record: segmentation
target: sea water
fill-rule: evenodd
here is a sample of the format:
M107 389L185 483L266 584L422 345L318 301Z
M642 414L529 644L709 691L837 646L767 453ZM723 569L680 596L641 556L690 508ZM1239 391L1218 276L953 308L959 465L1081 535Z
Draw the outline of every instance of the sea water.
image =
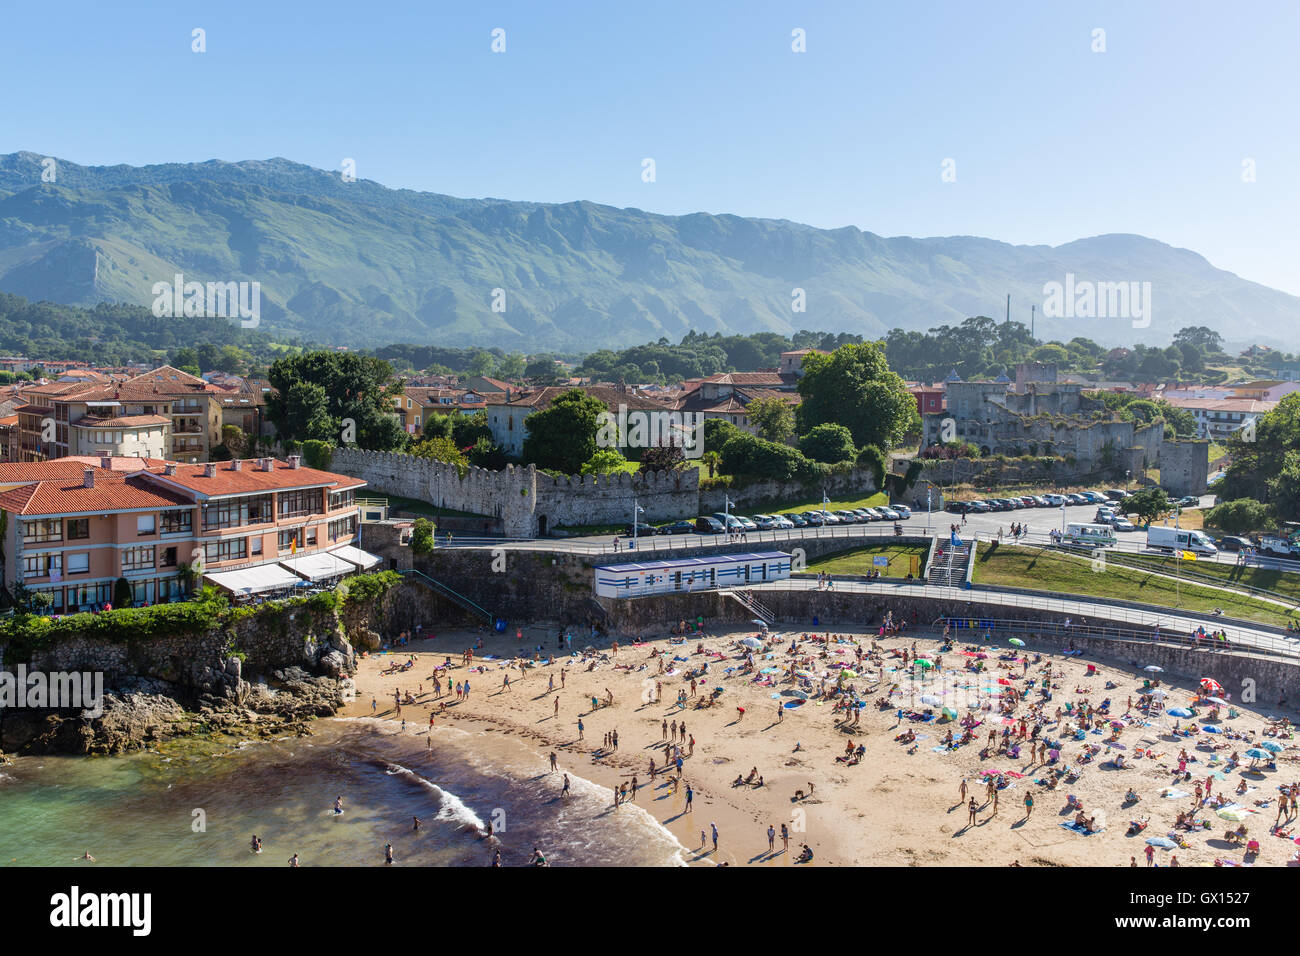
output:
M254 742L178 740L151 751L115 757L25 756L0 769L0 866L96 865L79 861L85 851L109 866L153 865L284 866L296 852L302 866L383 865L385 843L392 842L396 865L488 865L498 848L504 865L527 865L536 846L552 865L681 865L685 849L647 813L632 804L614 810L610 790L587 781L567 754L560 756L560 769L571 777L571 795L561 797L562 774L550 773L546 754L501 733L467 732L454 727L401 731L393 722L357 718L316 721L313 736ZM254 833L264 841L260 855L249 850ZM343 796L343 814L332 811L337 796ZM483 836L489 822L495 835Z

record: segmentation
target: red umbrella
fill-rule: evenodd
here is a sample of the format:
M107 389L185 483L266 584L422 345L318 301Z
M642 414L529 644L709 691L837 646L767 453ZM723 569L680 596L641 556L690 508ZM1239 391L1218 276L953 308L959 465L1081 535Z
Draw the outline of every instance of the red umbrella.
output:
M1199 685L1208 692L1214 695L1222 696L1223 692L1223 686L1214 680L1209 678L1202 678Z
M1011 681L1004 678L998 679L998 683L1007 686L1011 686Z

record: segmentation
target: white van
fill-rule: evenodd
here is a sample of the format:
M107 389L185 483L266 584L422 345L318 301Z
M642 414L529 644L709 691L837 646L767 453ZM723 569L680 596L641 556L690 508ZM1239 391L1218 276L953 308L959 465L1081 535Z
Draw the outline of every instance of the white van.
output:
M1064 496L1057 494L1046 494L1041 496L1048 502L1049 506L1059 507L1068 503Z
M1066 527L1064 537L1065 541L1071 543L1105 547L1114 545L1117 541L1113 530L1109 525L1086 523L1069 523Z
M1185 550L1201 555L1212 556L1218 554L1218 549L1210 538L1200 531L1180 529L1164 526L1152 526L1148 529L1147 548L1171 552L1178 550Z

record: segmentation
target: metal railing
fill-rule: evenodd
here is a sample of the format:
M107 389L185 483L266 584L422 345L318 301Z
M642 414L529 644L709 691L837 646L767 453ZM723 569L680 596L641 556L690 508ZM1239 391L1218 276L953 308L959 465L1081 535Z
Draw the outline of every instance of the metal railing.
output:
M1259 651L1289 658L1300 658L1300 637L1286 635L1262 625L1254 627L1239 621L1225 621L1209 615L1153 608L1145 610L1106 603L1104 599L1091 600L1086 597L1062 598L1043 593L981 588L942 587L885 581L879 582L842 581L835 584L834 592L866 593L889 597L912 597L1049 612L1061 615L1063 627L1080 628L1088 626L1087 616L1130 625L1135 629L1153 633L1158 629L1161 641L1174 640L1180 632L1191 646L1208 647L1209 641L1194 642L1187 637L1199 626L1227 631L1229 649ZM754 586L761 591L798 591L815 590L815 581L791 579ZM1026 622L1032 627L1038 622Z
M409 569L398 572L404 575L412 575L435 591L471 613L484 618L489 624L493 624L496 620L495 616L464 595L448 586L416 569Z

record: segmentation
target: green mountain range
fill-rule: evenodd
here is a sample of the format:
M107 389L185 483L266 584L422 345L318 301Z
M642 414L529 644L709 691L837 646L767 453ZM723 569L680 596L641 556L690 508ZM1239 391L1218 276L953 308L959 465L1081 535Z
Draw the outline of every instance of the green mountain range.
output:
M1183 326L1208 325L1232 341L1288 346L1285 331L1300 327L1300 299L1216 269L1195 253L1135 235L1103 235L1057 246L1017 246L978 237L886 238L853 228L819 229L788 221L701 214L673 217L582 202L553 205L490 199L472 200L384 187L284 160L97 167L21 152L0 157L0 291L67 304L154 303L153 285L182 274L191 282L260 281L262 329L330 345L375 346L391 342L580 351L679 337L689 329L710 333L791 332L806 328L879 335L894 327L922 330L981 314L1001 317L1010 292L1014 318L1028 323L1031 302L1037 305L1039 338L1087 336L1103 343L1165 343ZM1151 282L1150 325L1135 327L1127 318L1044 318L1045 283L1066 283L1067 273L1084 282ZM804 312L793 308L802 289Z

